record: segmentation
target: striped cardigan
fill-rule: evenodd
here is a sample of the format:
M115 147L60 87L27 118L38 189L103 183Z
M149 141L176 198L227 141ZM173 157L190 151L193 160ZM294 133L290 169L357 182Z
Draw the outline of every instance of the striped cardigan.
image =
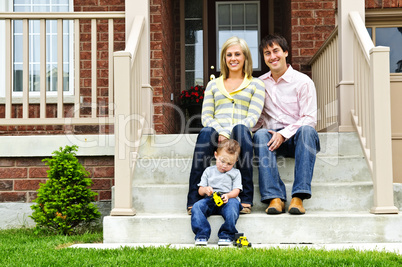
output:
M219 134L229 138L233 127L238 124L243 124L251 130L257 122L264 106L265 90L265 85L260 79L251 77L245 77L239 88L231 93L228 93L225 89L222 76L209 82L205 91L202 109L202 123L204 127L213 127Z

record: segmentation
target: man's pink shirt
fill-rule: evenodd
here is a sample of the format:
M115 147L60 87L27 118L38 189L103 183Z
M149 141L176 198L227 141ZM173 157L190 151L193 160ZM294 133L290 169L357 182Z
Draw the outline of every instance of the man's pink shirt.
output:
M270 72L259 77L265 84L265 89L266 93L264 107L258 122L253 130L256 130L261 127L271 130L285 128L278 132L287 139L291 137L297 132L298 128L304 125L315 127L317 122L317 107L316 90L313 81L306 75L293 69L289 64L287 71L275 82Z

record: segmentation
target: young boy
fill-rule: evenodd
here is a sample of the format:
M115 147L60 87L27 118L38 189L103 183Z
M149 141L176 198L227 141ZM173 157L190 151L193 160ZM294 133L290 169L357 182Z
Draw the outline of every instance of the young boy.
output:
M242 209L238 196L242 188L240 171L233 167L237 160L240 150L240 146L238 142L232 139L225 139L218 144L218 147L214 154L216 159L216 165L208 167L203 173L199 186L199 194L205 197L195 203L192 209L191 222L192 229L195 235L195 245L207 245L211 232L211 228L209 223L207 217L214 214L218 215L222 215L225 221L220 228L218 234L219 239L218 246L231 245L237 231L235 225L238 219L240 210ZM223 205L219 207L215 205L215 203L211 196L215 192L222 192Z

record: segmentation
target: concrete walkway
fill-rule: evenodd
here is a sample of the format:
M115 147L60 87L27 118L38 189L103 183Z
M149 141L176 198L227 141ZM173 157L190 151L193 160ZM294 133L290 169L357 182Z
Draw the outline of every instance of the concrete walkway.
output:
M252 244L252 248L278 248L282 249L293 248L302 248L330 250L341 250L352 249L360 251L375 251L390 252L402 255L402 243L345 243L343 244ZM135 248L142 247L152 247L169 246L169 248L192 248L196 246L192 244L181 244L147 243L115 243L103 244L99 243L97 244L76 244L69 247L72 248L100 249L119 249L123 247L131 247ZM208 246L200 248L235 248L234 246L224 247L220 247L216 244L209 244Z

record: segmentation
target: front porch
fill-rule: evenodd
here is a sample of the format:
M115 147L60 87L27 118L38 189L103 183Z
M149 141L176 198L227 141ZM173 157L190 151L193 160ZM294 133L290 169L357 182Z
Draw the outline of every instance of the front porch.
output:
M23 21L24 49L23 92L16 98L12 88L12 76L11 41L6 43L6 87L4 99L4 118L0 118L0 125L7 126L63 125L68 131L77 126L93 126L109 129L107 133L114 133L114 178L113 205L111 213L104 221L104 243L132 243L193 243L189 217L185 211L185 199L189 170L194 144L195 135L154 135L153 110L153 89L150 83L150 26L148 1L139 7L135 1L126 1L126 12L45 14L0 14L0 18L5 21L6 35L11 37L12 20L18 19ZM389 49L374 46L367 33L364 22L364 1L338 0L338 27L311 61L313 78L317 86L320 117L319 130L331 133L319 133L324 148L319 157L314 176L313 198L306 202L307 214L299 217L287 215L267 216L259 202L258 183L255 179L255 206L251 215L241 216L238 225L254 243L306 243L379 242L401 242L402 233L397 226L402 223L402 216L397 214L402 203L402 189L399 184L393 184L389 71L387 63L389 59ZM57 92L49 96L42 78L40 84L40 93L35 97L29 90L29 51L28 30L29 20L39 20L41 29L40 38L44 43L46 39L46 20L57 20L59 29L59 70L63 70L62 51L62 20L74 20L75 40L83 40L79 33L81 20L86 20L91 33L86 37L91 39L90 60L91 72L90 94L83 98L80 91L82 79L81 50L80 42L76 42L74 57L75 95L66 97L63 92L62 71L58 72ZM97 22L107 20L108 76L107 93L99 91ZM122 51L114 52L114 36L113 20L125 18L126 45ZM287 184L291 183L293 162L284 161L283 176L288 177ZM216 232L222 219L213 216L211 222ZM46 61L42 56L40 77L45 77ZM282 229L273 235L271 229ZM285 230L282 225L294 225Z

